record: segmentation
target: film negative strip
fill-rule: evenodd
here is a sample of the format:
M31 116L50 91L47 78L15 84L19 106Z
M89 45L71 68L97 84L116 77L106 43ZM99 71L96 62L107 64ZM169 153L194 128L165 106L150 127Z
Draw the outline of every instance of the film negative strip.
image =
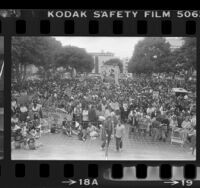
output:
M198 121L197 71L199 56L200 10L83 10L77 9L61 10L42 10L0 9L0 183L1 187L29 187L33 188L52 187L150 187L198 187L200 179L198 128L196 121Z

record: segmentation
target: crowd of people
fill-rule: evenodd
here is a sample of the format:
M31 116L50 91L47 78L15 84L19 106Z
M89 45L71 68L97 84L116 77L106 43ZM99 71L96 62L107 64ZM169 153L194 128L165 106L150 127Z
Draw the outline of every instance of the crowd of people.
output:
M196 81L188 79L180 80L174 78L178 75L173 75L169 74L142 74L134 75L133 78L120 79L119 84L111 83L106 83L100 78L93 78L85 76L84 78L74 78L62 79L58 77L50 78L47 80L42 80L26 81L22 84L12 83L12 104L11 108L12 112L12 135L13 143L15 143L14 148L19 147L22 142L31 149L36 148L35 140L41 136L42 124L42 119L46 118L45 112L48 108L59 109L63 111L65 115L60 126L55 122L50 125L50 130L55 133L60 130L68 136L77 135L79 139L84 141L89 138L94 139L100 136L103 141L102 146L103 150L107 142L109 144L111 137L116 137L116 149L120 150L126 127L129 127L128 131L129 135L134 134L138 134L141 136L150 136L154 142L159 141L167 142L177 130L184 143L189 143L194 151L196 144ZM189 93L173 93L171 88L184 88ZM28 96L27 100L18 100L22 96Z

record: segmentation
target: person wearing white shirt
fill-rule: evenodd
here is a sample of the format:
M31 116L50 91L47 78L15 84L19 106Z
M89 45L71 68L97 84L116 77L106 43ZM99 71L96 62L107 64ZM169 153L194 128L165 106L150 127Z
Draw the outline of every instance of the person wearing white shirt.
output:
M191 119L191 124L194 128L196 125L196 115L193 115Z
M111 112L108 106L107 108L106 106L105 115L104 115L106 119L108 117L111 116Z
M116 126L115 131L116 145L116 149L117 151L121 151L122 150L123 142L123 138L125 134L125 128L123 124L122 124L118 121L118 122Z
M84 108L82 112L82 115L83 121L88 121L88 109Z

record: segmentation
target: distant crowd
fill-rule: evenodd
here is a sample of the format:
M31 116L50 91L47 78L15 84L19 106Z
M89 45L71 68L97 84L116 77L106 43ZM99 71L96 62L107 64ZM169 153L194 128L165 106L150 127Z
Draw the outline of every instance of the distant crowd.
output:
M177 129L184 143L190 143L193 149L197 146L195 142L196 134L196 81L188 79L180 73L183 78L182 80L176 79L175 75L168 73L164 74L138 74L129 79L120 79L118 86L114 83L105 83L99 78L86 77L82 79L73 78L69 79L51 78L47 80L26 81L22 84L12 83L12 104L11 108L12 112L12 135L13 141L19 141L24 142L24 137L28 144L34 143L36 137L41 137L41 122L44 117L44 113L45 109L52 108L59 109L66 113L61 126L63 132L69 136L78 135L79 140L85 140L89 137L96 138L100 136L105 141L106 135L110 134L115 136L118 124L122 124L129 127L129 134L136 133L151 136L153 141L162 141L166 142L171 136L173 132ZM178 92L172 92L172 88L182 88L189 92L184 93ZM55 122L55 125L51 125L51 130L57 132L57 126ZM27 96L26 100L21 100L22 96ZM105 125L111 123L111 128Z

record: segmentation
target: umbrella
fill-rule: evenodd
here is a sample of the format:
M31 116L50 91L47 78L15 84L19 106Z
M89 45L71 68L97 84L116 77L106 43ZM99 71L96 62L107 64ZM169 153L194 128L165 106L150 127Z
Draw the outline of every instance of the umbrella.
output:
M190 93L188 91L182 88L172 88L172 91L176 93Z

